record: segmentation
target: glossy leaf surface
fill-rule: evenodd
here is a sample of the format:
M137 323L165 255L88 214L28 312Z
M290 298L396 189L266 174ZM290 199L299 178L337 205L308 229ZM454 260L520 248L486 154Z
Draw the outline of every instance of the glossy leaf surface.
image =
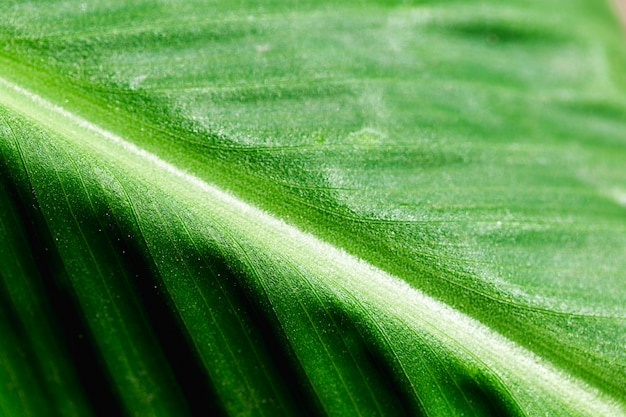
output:
M4 415L512 415L626 415L626 99L626 42L609 6L592 1L436 2L238 2L107 1L86 3L72 1L10 2L0 18L0 186L0 222L5 242L0 249L0 411Z

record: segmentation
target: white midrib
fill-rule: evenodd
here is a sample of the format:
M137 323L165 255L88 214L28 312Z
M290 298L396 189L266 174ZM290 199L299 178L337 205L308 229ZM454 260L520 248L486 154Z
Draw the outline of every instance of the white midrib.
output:
M155 185L170 191L190 190L196 201L192 204L205 210L207 205L236 228L259 241L271 241L273 246L266 248L303 265L323 286L334 285L375 310L382 311L398 318L416 332L427 332L448 344L462 354L481 362L501 378L506 385L513 384L551 398L581 415L613 417L626 414L620 405L583 381L562 371L474 319L408 285L403 281L275 217L188 173L117 135L0 76L0 105L4 105L39 124L69 137L77 138L76 143L107 155L114 154L130 165L149 167L146 179L157 173L162 183Z

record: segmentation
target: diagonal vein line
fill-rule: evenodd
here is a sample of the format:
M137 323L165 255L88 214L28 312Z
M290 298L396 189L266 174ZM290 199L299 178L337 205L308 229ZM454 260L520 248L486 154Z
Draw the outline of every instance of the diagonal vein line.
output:
M496 372L507 384L519 384L520 388L556 399L582 415L613 416L626 415L624 405L581 380L564 372L476 320L412 287L402 280L387 273L358 258L255 207L185 171L165 161L156 155L20 86L0 77L0 99L13 104L19 112L28 117L30 113L39 115L43 120L35 119L39 124L52 114L61 117L75 127L96 135L98 139L105 139L127 154L138 158L143 163L148 163L163 174L163 179L170 178L170 184L158 184L153 178L151 184L164 187L171 192L186 188L192 191L192 201L198 215L210 207L241 233L247 233L260 242L268 242L262 247L270 253L282 254L306 265L309 271L317 277L316 283L350 293L373 307L400 317L407 322L415 333L426 331L453 346L460 355L470 357ZM80 137L75 143L85 144L79 133L69 130L68 135ZM1 92L2 88L14 96L9 98Z

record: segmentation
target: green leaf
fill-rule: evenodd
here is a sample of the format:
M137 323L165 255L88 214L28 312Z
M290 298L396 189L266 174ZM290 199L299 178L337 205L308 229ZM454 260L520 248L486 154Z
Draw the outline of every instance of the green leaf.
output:
M612 10L593 1L337 2L184 2L146 0L89 2L67 1L11 1L0 16L0 226L0 415L241 415L626 416L626 71L626 42Z

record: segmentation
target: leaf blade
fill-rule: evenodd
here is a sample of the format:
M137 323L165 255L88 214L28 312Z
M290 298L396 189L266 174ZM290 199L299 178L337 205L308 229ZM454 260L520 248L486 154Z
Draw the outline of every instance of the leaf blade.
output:
M201 78L191 99L183 102L182 117L177 119L172 113L172 106L189 92L167 77L152 86L154 90L135 92L138 83L145 81L123 74L104 85L104 92L93 94L94 109L88 109L83 117L72 115L72 104L65 108L49 104L39 115L39 123L73 139L66 143L84 150L84 156L99 153L128 170L118 173L118 183L134 182L128 175L141 175L149 188L154 186L144 173L139 173L119 153L95 142L88 146L80 143L72 129L86 132L86 137L111 136L103 116L110 112L104 104L111 106L124 92L126 98L122 107L125 114L111 123L121 129L122 120L145 120L145 114L156 116L159 121L172 118L176 121L166 125L165 132L156 133L152 126L141 123L141 128L148 127L149 134L139 134L139 126L122 128L135 134L132 138L158 154L170 149L179 149L179 154L171 157L180 166L188 166L203 178L217 174L216 183L223 184L236 177L242 166L244 175L232 184L238 193L263 203L274 211L294 220L300 211L303 219L296 221L340 247L345 247L442 300L459 310L479 318L494 328L561 366L619 399L624 396L622 386L624 362L622 329L624 328L623 295L619 290L620 251L624 242L620 185L623 181L619 168L623 147L616 133L621 125L615 122L615 114L619 114L624 105L615 96L617 90L607 86L610 76L587 66L582 72L569 74L565 81L559 81L557 88L546 89L540 109L531 113L535 121L527 123L516 118L522 107L530 103L539 86L545 87L556 80L551 76L530 78L522 72L513 74L515 81L507 85L500 64L488 65L486 80L503 82L501 90L493 87L485 96L476 95L482 75L474 77L469 85L461 84L451 67L447 66L442 79L452 79L456 88L463 92L461 103L454 105L450 94L438 99L436 88L428 89L428 82L415 81L401 71L392 82L376 80L371 74L359 74L352 63L363 57L379 58L372 48L347 53L348 72L363 77L343 90L332 85L308 80L303 88L289 80L267 87L246 85L242 88L236 87L231 96L228 90L201 87L208 79ZM467 22L456 23L443 9L432 8L427 10L415 9L406 18L396 9L384 14L397 26L386 27L382 34L407 42L399 36L400 28L415 30L425 36L440 37L441 44L462 44L464 51L486 51L475 34L494 32L503 39L507 56L519 59L528 56L529 52L539 52L530 71L535 71L543 62L554 66L553 57L568 60L585 50L563 41L558 37L542 41L534 34L524 33L516 19L507 17L507 9L496 9L495 19L505 23L485 24L474 10ZM284 115L289 114L290 96L313 98L313 116L326 115L330 105L341 103L350 119L338 128L323 125L323 131L330 134L332 143L317 144L309 139L295 146L288 142L296 139L290 132L273 139L272 123L286 120ZM192 134L197 125L190 121L216 96L228 111L217 115L227 126L232 116L229 112L241 109L251 118L243 123L254 127L246 134L256 135L251 138L235 130L225 136L209 134L209 148L216 153L208 156L201 155L208 147L201 137L207 130L200 129L200 137ZM577 124L572 116L578 110L569 108L571 99L559 97L560 89L567 90L580 85L601 87L603 92L610 92L612 103L607 107L600 106L599 116L583 119L594 122L588 127ZM426 134L433 135L434 130L416 129L410 125L410 118L417 116L413 106L411 94L424 94L433 101L425 115L417 120L428 122L441 122L455 137L450 145L437 141L429 145L425 139L411 145L412 138ZM230 252L229 264L240 265L238 274L252 281L262 281L263 274L241 264L247 258L254 264L276 248L253 249L254 256L246 255L246 249L234 247L232 240L251 239L251 232L240 230L237 237L220 241ZM256 59L254 54L240 50L241 46L231 43L241 35L245 46L268 34L262 30L263 36L250 35L245 29L257 26L236 22L234 26L227 26L214 45L226 45L243 54L228 62L221 68L233 68L233 62L248 64ZM73 79L79 83L69 89L79 97L95 85L104 82L102 78L93 83L85 77L68 72L67 61L56 66L51 65L49 75L58 84L49 90L58 103L62 94L59 88ZM427 362L435 369L444 369L443 373L434 372L433 380L451 381L458 387L448 391L451 404L461 400L464 389L459 395L451 394L463 385L449 360L454 354L442 353L442 362L435 353ZM480 112L468 112L468 116L477 116L486 126L479 126L467 118L461 128L455 128L449 116L457 109L467 109L471 97L478 99L488 109L495 110L495 119ZM147 33L150 27L139 25L139 44L152 42L156 52L148 52L157 58L155 69L163 68L173 52L167 48L177 27L164 41L151 40ZM328 314L327 299L314 296L323 282L306 285L306 275L300 277L308 295L307 302L317 306L332 328L340 328L332 314ZM29 59L40 55L50 58L67 46L64 40L50 39L53 52L39 51L36 43L21 51L23 55L33 54ZM348 398L359 389L346 387L346 382L357 383L359 370L343 364L342 368L350 377L343 378L341 371L337 375L337 385L343 386ZM506 142L507 131L497 122L499 117L513 122L523 132L514 138L520 141L523 134L529 135L522 144ZM118 47L136 57L138 53L122 34L122 43L108 43L116 34L98 39L95 51L102 50L103 45ZM384 72L413 65L410 58L405 62L370 62L365 66L368 70ZM346 29L334 19L327 26L330 35L353 34L355 17L364 17L352 10L353 19ZM31 118L31 104L17 103L25 97L15 98L15 89L7 94L6 87L3 99ZM289 276L298 270L291 258L306 261L293 252L289 258L279 261L292 265L278 268L279 275ZM287 199L287 203L275 203L254 188L264 186ZM249 111L260 102L264 111L278 111L265 125L259 118L260 113ZM196 34L186 35L178 40L188 47L207 35L204 28ZM520 84L533 78L541 81L536 85L532 84L529 95L520 94ZM490 377L478 376L473 380L477 385L467 390L481 397L481 378L494 382ZM320 343L318 350L323 351L328 344L346 344L339 335ZM365 18L369 25L376 24L381 20L371 15L381 10L372 7ZM434 11L439 22L432 27L420 21ZM323 408L337 401L330 390L321 401ZM323 11L319 16L311 15L313 8L302 15L317 21L330 15ZM310 42L307 47L316 57L322 56L320 46ZM309 133L313 128L296 117L297 128ZM296 30L296 38L309 42L319 40ZM280 56L271 58L272 70L283 76L276 66L282 62ZM315 339L316 326L309 320L302 320L302 328L310 328ZM438 58L449 64L455 62L455 57L442 52ZM464 373L471 375L471 359L465 358L459 362L465 363ZM609 266L603 268L580 269L586 264L597 265L604 262ZM566 45L571 52L555 54L554 47ZM271 26L281 31L294 29L282 26L270 18ZM333 53L345 50L340 41L330 47ZM180 147L171 145L178 140L178 134L189 141ZM558 127L560 120L573 121L573 128ZM63 120L70 119L71 129L55 117L66 112ZM590 83L582 83L584 70L593 75ZM178 245L171 239L165 246L175 253ZM102 127L87 121L86 115L105 123ZM167 263L160 267L168 272L161 275L175 275L177 268L168 270ZM541 153L545 153L550 169L543 169ZM378 124L378 129L369 126L356 130L362 122ZM372 114L374 110L393 110L391 115ZM565 339L568 349L563 349L554 334ZM502 112L488 105L490 100L501 104ZM432 182L434 187L420 190L416 185ZM288 308L284 307L281 323L291 316ZM41 90L46 91L42 82L27 81ZM66 182L80 189L81 178ZM548 129L547 133L537 135L532 132L539 127ZM170 215L171 219L183 229L185 222ZM236 220L223 218L224 223L235 228ZM595 104L582 101L582 109L594 108ZM398 132L390 129L393 121L401 123ZM89 174L105 184L110 184L99 174ZM459 138L470 138L469 145L459 145ZM478 179L488 183L484 188L473 185ZM316 367L309 364L303 374L317 371ZM183 206L199 204L191 196ZM234 72L251 80L258 75ZM263 241L262 236L258 235L247 246ZM173 89L157 91L159 86L175 85ZM575 37L586 39L587 33L582 29ZM442 35L429 33L431 29L453 34ZM511 217L502 217L509 208L515 209ZM430 327L427 332L436 333L436 339L445 337ZM553 204L553 211L544 212L546 203ZM417 198L412 193L417 189L426 194ZM160 179L164 175L153 167L153 174ZM496 162L500 158L508 158L513 164ZM609 250L602 250L607 239L612 243ZM552 141L547 148L541 143L546 137ZM301 304L300 313L307 317L307 308ZM366 381L362 392L373 392ZM351 38L351 43L363 48L363 43ZM360 316L360 309L353 306L352 314ZM442 405L433 405L434 409L451 410ZM137 110L141 103L148 103L147 109ZM186 57L187 62L197 65L199 61ZM288 293L288 289L278 286L276 291ZM148 251L156 252L160 246L155 244ZM352 411L360 409L356 402L352 402ZM177 195L179 191L171 190L164 195ZM477 64L470 59L463 62L471 66ZM388 98L386 103L375 102L382 97ZM170 174L177 171L175 166L169 165ZM568 135L574 135L575 141L567 142ZM293 350L286 349L286 357L293 355ZM327 224L337 229L323 231ZM276 285L268 276L266 285ZM459 198L470 201L455 205ZM66 169L82 172L74 161L75 168ZM129 70L145 69L143 64ZM576 214L568 205L582 211ZM591 280L580 279L585 275L592 276ZM226 81L232 85L234 81L227 76ZM216 162L216 166L207 168L210 162ZM309 203L313 207L299 211ZM263 285L255 294L263 294ZM173 91L184 95L169 96ZM171 209L162 206L157 212ZM401 364L410 363L408 356ZM270 302L268 308L274 310L275 306ZM548 221L541 222L544 213ZM237 217L243 225L243 215ZM312 277L324 273L318 270ZM446 395L431 398L446 399ZM160 114L159 105L166 109ZM333 285L341 287L338 279ZM356 104L355 95L362 101ZM75 51L67 47L71 56ZM208 212L220 211L213 207ZM550 199L555 192L557 200ZM314 119L314 123L321 123L320 119ZM468 186L472 193L464 192ZM445 196L448 189L452 197ZM612 206L605 205L608 198ZM300 20L298 24L309 27ZM301 109L292 114L302 114ZM595 172L585 172L593 167ZM579 369L580 360L585 365ZM173 381L167 386L177 386ZM575 285L568 281L575 278ZM590 353L594 360L587 360ZM604 138L598 144L597 137ZM179 173L173 177L185 177ZM139 153L145 148L137 147ZM582 171L575 166L584 166ZM594 346L599 339L602 343ZM359 394L361 399L368 396ZM475 135L485 134L484 138Z

